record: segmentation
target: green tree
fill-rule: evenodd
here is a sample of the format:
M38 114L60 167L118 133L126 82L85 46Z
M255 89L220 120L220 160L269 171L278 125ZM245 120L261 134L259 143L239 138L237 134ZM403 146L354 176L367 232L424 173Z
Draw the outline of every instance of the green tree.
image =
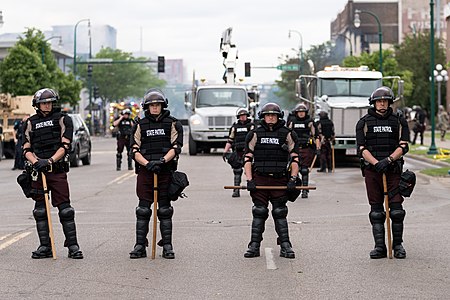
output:
M430 36L428 32L406 36L402 44L401 44L395 48L395 55L400 69L410 71L412 75L413 88L409 97L407 97L406 102L407 106L419 105L429 111L431 107L430 102L430 83L429 79L430 75ZM435 62L444 65L446 60L445 55L445 49L439 40L435 38Z
M146 64L140 63L118 63L114 64L93 64L92 80L93 86L98 86L99 97L110 102L116 102L128 97L142 97L147 90L152 87L164 87L165 81L158 79L151 67ZM120 49L102 48L94 58L110 58L114 61L141 60L145 60L145 58L134 58L131 53L124 52ZM88 86L87 67L85 63L79 70L84 82L85 86Z
M74 106L79 100L79 93L81 89L81 83L76 81L72 74L66 75L57 65L52 53L49 45L45 40L45 36L41 31L34 28L29 28L19 40L14 47L11 48L8 55L0 65L0 80L2 87L2 91L16 95L32 95L37 90L44 87L52 88L58 91L63 103L69 103Z

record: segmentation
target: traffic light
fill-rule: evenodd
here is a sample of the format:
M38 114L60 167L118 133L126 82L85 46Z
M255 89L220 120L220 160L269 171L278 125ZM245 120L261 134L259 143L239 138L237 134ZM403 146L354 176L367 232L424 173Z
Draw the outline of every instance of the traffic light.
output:
M99 89L98 86L94 86L94 92L93 90L94 98L95 99L96 99L100 97L99 93Z
M250 77L251 75L251 69L250 62L246 62L245 65L245 77Z
M163 56L158 56L158 65L157 67L158 73L164 73L165 71L165 57Z
M87 75L88 77L92 77L93 67L93 65L89 64L88 63L87 70Z

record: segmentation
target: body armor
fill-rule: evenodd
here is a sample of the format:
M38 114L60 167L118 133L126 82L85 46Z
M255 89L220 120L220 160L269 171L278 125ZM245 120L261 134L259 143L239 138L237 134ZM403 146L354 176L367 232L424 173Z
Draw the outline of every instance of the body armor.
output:
M333 130L333 122L327 117L323 118L322 117L319 121L321 125L321 132L323 136L327 139L329 139L334 135Z
M58 149L61 145L61 127L59 121L63 115L58 112L46 117L42 117L37 114L30 117L31 127L30 140L32 147L34 153L40 158L47 159L51 157Z
M233 123L233 127L235 131L235 138L233 144L233 149L236 151L242 152L244 150L245 146L245 139L247 135L251 128L252 124L251 120L247 120L243 123L239 122Z
M311 127L309 126L312 121L312 119L308 116L304 117L306 118L300 118L296 117L292 119L292 128L296 133L298 137L299 141L299 145L302 147L306 147L310 143L311 135Z
M274 129L274 131L269 131L263 126L259 126L255 131L257 136L257 140L254 151L254 163L255 171L264 174L274 174L281 175L285 174L289 158L288 151L285 150L285 143L290 129L283 126L285 122L279 122Z
M118 126L119 130L119 135L123 137L126 136L130 136L132 133L133 121L130 119L122 119L119 124Z

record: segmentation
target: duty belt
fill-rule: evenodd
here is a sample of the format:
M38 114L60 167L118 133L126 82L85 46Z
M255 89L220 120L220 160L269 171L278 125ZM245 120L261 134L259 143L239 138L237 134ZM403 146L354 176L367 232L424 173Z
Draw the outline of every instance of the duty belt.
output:
M287 173L284 172L280 173L261 173L263 172L256 171L257 174L261 176L271 177L276 178L282 178L287 176Z
M52 164L50 164L42 170L43 172L50 173L59 173L68 172L68 163L66 162L56 162Z

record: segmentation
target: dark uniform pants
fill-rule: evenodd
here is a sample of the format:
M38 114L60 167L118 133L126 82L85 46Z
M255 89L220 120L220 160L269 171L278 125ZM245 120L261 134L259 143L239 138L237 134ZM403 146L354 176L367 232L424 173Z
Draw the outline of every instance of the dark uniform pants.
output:
M287 190L257 190L255 191L251 191L250 194L252 200L255 205L262 205L268 208L269 201L278 199L283 197L287 197ZM275 178L271 176L262 175L255 172L253 176L256 186L286 186L288 180L286 176L279 178Z
M331 143L329 140L325 140L325 142L321 144L320 158L321 164L326 161L327 166L323 166L321 165L322 170L323 169L326 167L329 169L333 168L332 167L331 164L332 156L332 152Z
M366 188L368 200L370 205L380 204L384 204L384 190L383 186L382 173L379 173L374 170L370 168L364 170ZM401 174L397 172L389 172L389 170L386 174L387 188L388 193L393 190L399 186L400 178ZM389 197L389 203L399 203L401 204L404 200L402 196L397 192L396 195L392 197Z
M50 192L51 196L51 200L53 207L57 207L62 204L66 203L70 204L70 198L69 187L67 179L67 173L63 172L60 173L46 172L46 177L47 187ZM35 194L33 194L32 199L36 201L44 201L45 197L43 193L43 186L41 173L40 172L37 181L32 181L31 188L42 192Z
M128 154L130 150L130 136L125 136L119 135L117 139L117 153L120 154L122 153L125 147L126 147L127 151Z
M150 172L144 167L140 166L137 178L136 192L138 197L140 201L146 201L152 204L154 199L154 173ZM168 188L170 181L172 175L168 172L162 172L157 175L158 179L157 185L158 187L158 207L170 206L170 201L168 195Z
M312 162L315 154L314 150L310 147L306 147L304 148L300 148L299 151L300 157L299 155L300 161L300 168L303 167L307 168L311 167Z

